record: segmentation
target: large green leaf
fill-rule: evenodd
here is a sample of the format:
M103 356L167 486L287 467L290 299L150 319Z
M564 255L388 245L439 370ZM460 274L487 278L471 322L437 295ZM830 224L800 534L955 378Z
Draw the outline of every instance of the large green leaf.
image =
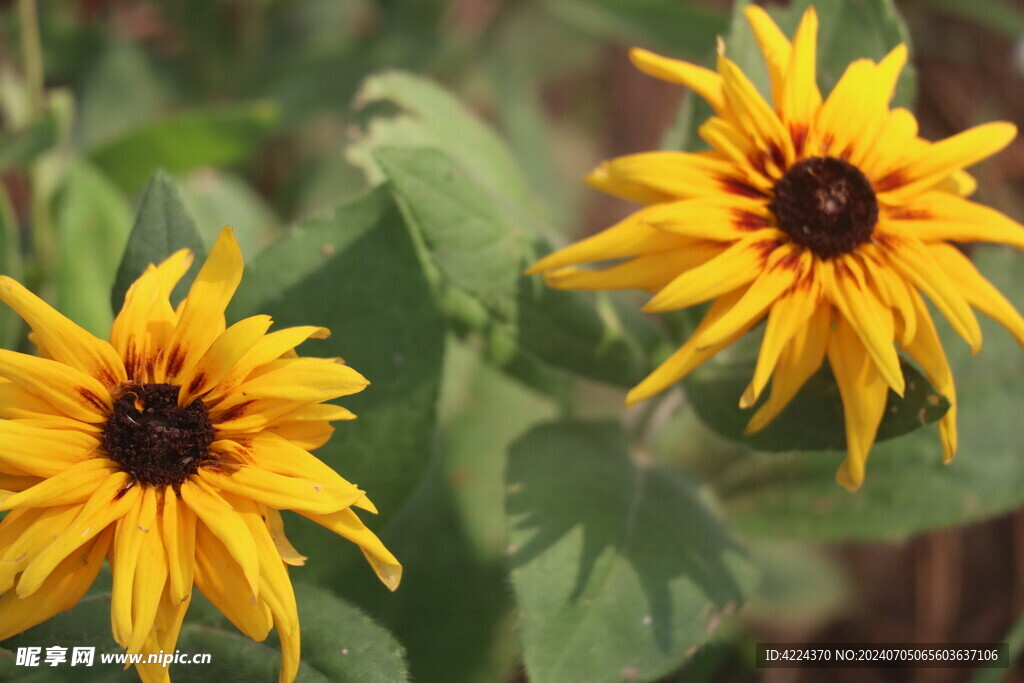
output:
M587 295L551 290L540 278L523 276L520 271L532 261L535 252L524 229L511 223L492 197L457 164L439 151L428 149L379 148L374 155L394 190L409 226L419 238L438 282L446 311L463 325L488 333L492 347L491 355L500 363L513 367L521 355L614 384L631 385L641 377L644 370L635 348L637 344L619 320L611 306L596 309Z
M777 454L752 453L690 434L676 446L690 449L690 463L704 471L738 525L749 534L815 539L862 539L902 537L924 530L981 519L1007 511L1024 503L1024 461L1020 457L1020 417L1024 408L1024 354L1007 332L987 319L980 320L986 344L976 357L945 324L940 325L944 345L957 381L960 445L956 460L944 466L939 438L934 426L877 445L872 449L863 489L852 495L834 484L834 473L845 454L837 451ZM1024 306L1024 261L1014 250L998 247L979 247L973 252L977 267L1018 306Z
M451 156L474 180L494 195L503 196L508 203L531 206L535 200L515 159L503 141L487 126L468 112L458 100L445 90L432 82L408 73L388 71L367 79L355 100L363 107L372 109L386 103L398 108L398 114L374 116L368 121L364 135L348 149L348 156L369 174L371 181L380 182L384 177L374 158L374 149L381 147L424 147L440 150Z
M299 683L389 683L408 680L403 648L389 633L359 610L323 588L297 584L295 590L302 633L302 658L297 679ZM134 668L123 672L122 665L101 662L101 655L124 652L110 636L110 589L93 590L72 609L2 643L0 648L13 656L0 656L0 678L11 683L43 683L51 680L85 682L138 681ZM212 659L208 664L176 664L169 668L175 682L220 680L225 683L276 680L281 662L277 631L272 631L266 642L256 642L241 634L198 593L182 627L175 650L185 654L209 653ZM68 662L53 667L17 667L13 655L18 647L41 647L44 656L47 646L67 647ZM75 647L96 647L93 666L70 665L71 649Z
M123 194L109 180L85 162L71 168L57 205L56 224L58 234L57 307L61 312L96 335L105 338L109 333L113 317L110 304L110 293L122 259L132 222L131 208Z
M507 507L510 527L512 581L521 614L521 631L527 671L534 682L585 680L594 681L653 680L679 667L693 647L704 642L747 591L754 575L745 552L710 513L692 483L666 471L636 465L630 460L626 438L618 424L569 421L536 428L515 444L509 454Z
M182 173L200 166L222 166L234 164L248 158L275 124L277 116L275 107L266 101L219 108L190 110L161 121L134 129L94 150L90 155L92 162L111 177L118 185L127 191L136 191L154 170L161 168L173 173Z
M186 210L174 181L165 172L157 171L151 178L142 195L137 215L118 270L111 296L112 311L120 311L126 291L150 263L159 263L179 249L190 248L193 252L197 262L203 262L205 251L202 240L197 231L193 220ZM176 300L186 293L194 276L187 274L174 290L172 298ZM194 266L191 273L198 272Z
M331 339L309 343L301 353L308 355L342 357L372 383L366 390L343 401L360 419L338 424L333 439L316 454L363 488L386 516L393 513L420 479L430 456L443 353L444 328L403 221L386 190L375 191L337 209L333 214L301 224L262 252L247 270L228 315L232 319L262 313L273 315L276 328L295 325L322 325L332 329Z
M722 363L711 361L687 377L684 384L694 410L707 425L720 435L745 443L756 449L769 452L800 450L842 449L846 447L845 426L841 399L830 365L826 362L775 420L761 431L751 435L744 435L744 429L758 407L767 397L767 391L759 403L747 410L739 408L738 402L753 375L754 363ZM904 396L900 397L890 390L883 419L876 438L879 442L905 434L940 419L949 409L949 401L939 394L917 369L904 361L901 366L906 385Z

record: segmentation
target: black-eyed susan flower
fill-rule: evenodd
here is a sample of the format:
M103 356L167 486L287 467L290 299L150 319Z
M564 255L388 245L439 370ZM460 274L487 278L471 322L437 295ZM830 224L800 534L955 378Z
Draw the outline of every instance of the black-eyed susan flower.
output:
M172 652L195 586L247 636L262 641L276 627L282 649L281 681L293 680L299 663L299 618L287 567L306 561L286 539L280 510L293 510L357 544L385 586L395 590L401 578L401 565L351 509L375 510L364 493L308 452L326 443L333 430L329 422L354 418L347 409L324 402L361 391L369 382L339 359L298 357L293 349L305 340L329 335L322 327L293 327L269 333L270 316L252 316L226 328L224 312L241 279L244 261L231 229L224 229L182 303L174 309L168 297L193 260L188 250L179 251L159 265L151 265L128 291L108 342L86 332L10 278L0 276L0 298L28 322L39 357L0 349L0 509L9 511L0 526L0 641L75 605L91 585L107 557L112 571L111 621L114 639L129 652ZM168 680L168 670L156 664L136 666L143 681Z
M838 482L851 489L859 487L890 389L902 396L905 387L896 344L917 361L933 385L950 400L951 408L939 424L945 462L953 458L957 445L954 381L922 294L929 299L976 352L982 338L972 307L1002 323L1024 345L1024 319L949 241L1005 243L1024 249L1024 228L1000 213L966 200L976 183L963 169L1001 150L1017 135L1014 125L999 122L982 125L934 143L921 138L912 112L888 106L908 52L901 44L878 63L865 59L852 62L826 100L816 87L816 12L808 8L791 43L762 9L752 5L744 10L769 69L772 103L767 102L720 46L716 71L635 49L630 54L635 65L650 75L688 87L708 102L715 113L698 130L712 150L693 153L667 151L636 154L604 162L587 180L602 191L647 205L615 226L542 259L527 272L543 272L551 286L569 289L640 289L655 293L643 310L660 313L711 301L710 308L689 340L627 395L630 404L661 392L768 317L752 381L738 401L743 408L753 407L771 380L769 397L752 416L747 432L758 431L776 417L827 357L835 374L844 408L848 454L837 474ZM577 264L619 260L602 270L579 269Z

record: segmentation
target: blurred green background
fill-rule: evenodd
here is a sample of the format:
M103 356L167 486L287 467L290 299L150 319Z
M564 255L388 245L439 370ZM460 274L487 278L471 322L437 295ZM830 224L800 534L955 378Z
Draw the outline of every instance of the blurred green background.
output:
M659 0L82 0L39 3L37 55L33 58L30 2L0 3L0 166L3 188L0 270L20 278L79 324L106 337L116 300L145 263L140 245L205 250L225 223L233 225L246 256L248 273L229 316L272 313L277 324L325 324L336 335L304 353L343 356L374 384L349 404L360 417L317 454L366 489L383 514L367 522L405 564L405 582L395 595L376 585L356 549L295 517L287 520L291 537L310 562L296 571L306 660L299 680L542 681L606 680L815 681L819 671L756 670L751 645L759 641L974 642L1010 639L1017 653L1024 633L1010 630L1024 606L1024 460L1018 426L1024 414L1022 353L1003 330L985 326L986 346L975 359L945 334L961 393L961 454L951 467L939 465L937 434L930 427L876 446L864 490L851 496L831 481L842 454L736 444L704 426L721 378L708 373L662 400L625 412L622 393L674 344L687 319L665 329L635 313L636 297L556 294L517 274L537 252L609 226L632 207L585 188L581 176L608 156L685 144L693 117L702 115L682 90L635 72L625 53L632 44L706 63L720 34L737 60L756 69L749 33L732 27L732 3ZM915 71L901 81L899 98L915 105L924 136L935 140L986 120L1022 121L1024 8L1010 0L822 1L821 84L831 88L846 62L911 41ZM178 648L215 651L216 670L172 669L174 680L271 680L276 644L249 645L204 605L196 605ZM4 658L23 643L78 642L112 648L101 584L88 604L0 647ZM1024 144L976 168L980 201L1024 217ZM978 248L972 256L1019 308L1024 294L1024 264L1006 249ZM0 658L0 680L82 679L82 672L17 670ZM25 329L6 310L0 313L0 347L25 349ZM883 670L842 670L828 680L905 680ZM968 681L973 672L931 669L921 681ZM794 8L771 5L788 34L805 2Z

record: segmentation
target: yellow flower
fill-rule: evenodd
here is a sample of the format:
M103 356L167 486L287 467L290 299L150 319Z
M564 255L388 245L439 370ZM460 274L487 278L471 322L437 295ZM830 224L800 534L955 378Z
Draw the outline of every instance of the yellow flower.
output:
M692 337L627 396L630 404L661 392L768 317L753 379L738 403L744 408L753 406L772 378L769 397L751 418L747 433L758 431L778 415L827 356L843 400L848 451L836 479L850 490L859 487L890 389L902 396L905 386L894 341L915 360L952 406L939 425L946 463L955 455L956 441L954 380L922 295L926 296L976 352L982 338L972 307L1002 323L1024 345L1024 319L949 241L989 241L1024 248L1024 228L1004 215L963 199L975 190L975 182L963 169L1001 150L1017 135L1010 123L988 123L934 143L921 138L912 112L888 106L908 52L901 44L877 64L865 58L850 64L830 95L823 102L815 76L817 17L813 7L806 11L791 43L759 6L744 9L769 70L773 105L767 103L720 45L717 72L634 48L633 64L650 75L688 87L710 104L715 113L698 131L712 150L694 153L669 151L635 154L605 162L587 178L596 189L647 205L615 226L542 259L527 272L543 272L551 286L569 289L642 289L655 294L643 310L657 313L714 301ZM603 270L577 269L573 265L621 259Z
M173 652L194 585L244 633L259 642L276 626L282 649L281 681L292 681L299 665L299 626L296 604L286 565L302 565L305 560L285 538L280 510L291 509L358 544L379 578L393 591L401 579L401 565L350 508L376 511L363 492L309 453L330 439L332 420L353 419L349 410L322 402L361 391L369 382L339 359L299 358L293 349L307 339L327 337L325 327L293 327L267 334L270 316L252 316L225 329L224 310L242 278L243 260L232 230L225 227L182 304L172 309L169 294L192 263L187 249L148 269L129 289L108 342L90 335L9 277L0 277L0 298L27 321L41 358L0 349L0 510L9 510L0 527L0 641L74 606L91 586L105 558L109 558L113 578L111 616L114 639L129 652ZM136 666L144 681L168 681L167 669L155 664Z

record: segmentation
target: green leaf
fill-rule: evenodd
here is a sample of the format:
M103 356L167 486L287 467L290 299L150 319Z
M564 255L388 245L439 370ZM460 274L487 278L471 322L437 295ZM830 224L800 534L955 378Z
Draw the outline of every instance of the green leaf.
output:
M244 255L253 256L270 243L280 228L280 221L273 209L255 189L238 175L213 169L199 169L185 178L181 186L182 197L188 213L192 216L205 243L213 244L223 226L231 225Z
M19 280L22 276L22 259L17 219L6 190L0 186L0 273ZM14 350L22 337L23 324L20 316L7 306L0 306L0 348Z
M544 0L545 8L572 27L585 30L600 37L628 43L638 43L673 53L699 53L712 47L715 36L724 33L728 25L724 13L697 5L674 2L667 0L633 0L627 3L616 0Z
M509 220L496 202L470 175L442 153L431 149L379 148L374 155L391 184L409 227L420 241L439 288L445 311L470 328L487 333L496 362L512 368L520 355L600 380L629 386L644 373L635 344L611 307L595 308L586 295L552 290L540 278L522 276L521 272L535 257L529 236Z
M172 173L183 173L200 166L225 166L237 163L249 157L275 124L277 117L276 108L270 103L261 101L221 108L195 109L181 113L171 118L137 128L103 145L90 154L91 161L107 174L125 191L134 192L154 170L162 168Z
M60 130L59 117L54 113L35 120L19 130L7 133L0 138L0 172L4 172L12 168L25 167L32 163L35 159L52 148L57 142Z
M297 325L322 325L332 329L331 339L307 343L301 354L325 357L341 356L372 383L366 390L343 401L360 419L339 424L330 442L316 452L319 457L366 490L385 518L394 513L421 477L430 455L443 354L444 327L401 217L387 192L379 189L339 208L332 214L299 225L261 253L250 265L228 313L230 320L256 314L272 314L276 328ZM341 543L326 531L311 548L331 537L331 544ZM370 525L379 528L380 521L373 519Z
M841 399L830 365L826 362L775 420L761 431L748 436L744 434L744 429L759 405L767 399L767 391L756 406L746 410L739 408L738 402L753 375L754 363L722 363L708 362L684 380L688 398L699 417L718 434L746 444L758 450L771 452L801 450L846 449L845 426ZM890 390L883 420L876 438L877 442L897 437L936 421L946 414L949 404L914 366L903 360L901 366L906 383L906 390L902 398Z
M830 540L896 538L939 527L962 524L1004 513L1024 503L1024 462L1020 457L1020 417L1024 408L1024 356L1010 334L990 321L981 319L985 345L976 357L945 323L939 325L944 346L957 382L959 449L956 460L944 466L938 432L933 426L873 447L863 488L852 495L834 483L834 476L845 452L766 454L753 453L689 434L681 448L692 448L686 459L703 472L723 500L731 517L749 535ZM977 267L1020 309L1024 304L1024 259L1006 247L978 247L971 253Z
M489 194L475 186L471 175L439 151L385 147L376 150L375 158L394 187L409 223L417 229L435 265L453 287L465 291L484 305L489 311L506 321L515 317L515 289L528 243L526 233L511 228L498 218Z
M57 307L61 312L97 336L106 339L114 318L110 307L110 295L125 248L132 220L131 209L125 197L109 180L86 163L80 163L70 170L56 209L58 268L56 273Z
M374 151L382 147L409 147L437 149L446 153L478 183L493 195L505 198L508 203L532 206L535 200L515 159L502 140L487 126L468 112L460 102L445 90L432 82L408 73L390 70L367 79L357 96L357 104L364 109L372 109L386 102L398 108L398 115L374 117L368 122L364 136L347 150L348 157L368 173L372 182L379 183L387 174L381 171Z
M191 249L198 264L205 260L205 248L194 223L184 206L180 193L172 179L164 172L156 171L143 192L138 211L117 274L111 296L112 311L120 311L127 289L144 271L149 264L157 264L181 248ZM177 300L186 294L194 276L187 273L172 293L172 299Z
M521 629L527 672L534 682L585 680L594 681L653 680L678 668L693 647L704 642L747 591L754 576L745 553L707 509L692 483L668 471L636 466L630 461L626 439L618 424L569 422L535 428L513 446L509 456L507 506L510 528L512 583L522 616Z

